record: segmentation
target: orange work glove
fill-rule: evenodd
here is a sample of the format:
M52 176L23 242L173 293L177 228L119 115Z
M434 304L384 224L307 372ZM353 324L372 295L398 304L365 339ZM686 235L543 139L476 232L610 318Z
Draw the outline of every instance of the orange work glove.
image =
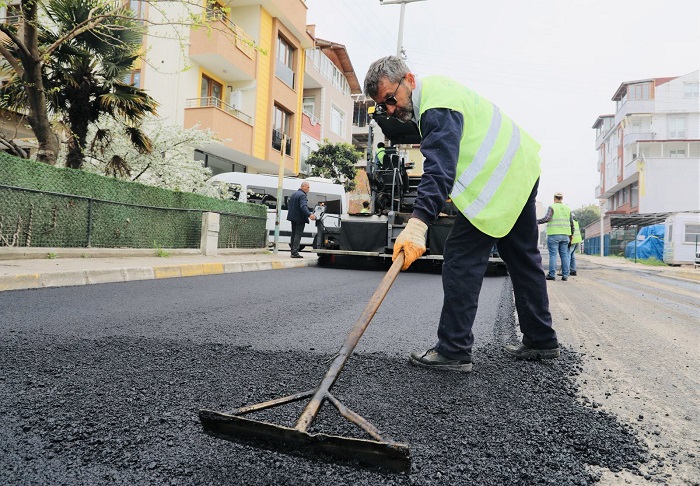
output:
M405 270L426 251L426 238L428 226L424 222L417 218L410 218L406 226L396 239L393 249L393 256L392 260L395 260L400 252L403 251L405 259L401 270Z

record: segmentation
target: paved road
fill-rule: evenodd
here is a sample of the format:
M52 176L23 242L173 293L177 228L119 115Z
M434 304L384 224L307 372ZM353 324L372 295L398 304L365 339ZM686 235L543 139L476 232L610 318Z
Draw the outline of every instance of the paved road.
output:
M8 292L0 293L0 370L0 483L19 484L146 484L588 484L601 476L589 467L594 463L605 470L624 471L641 480L639 465L648 459L648 451L629 427L610 415L579 403L574 380L582 368L580 355L567 349L560 360L540 363L519 363L504 356L499 345L515 335L509 279L501 276L485 279L476 327L475 372L469 375L441 374L406 365L406 352L433 344L441 297L439 274L401 273L337 384L334 394L396 439L410 444L414 464L410 474L397 476L272 453L216 440L202 434L195 414L199 408L228 409L314 387L382 277L383 272L314 268L299 269ZM319 418L318 430L339 434L354 434L343 421L324 411ZM275 410L264 419L290 426L296 415L288 410Z
M363 271L316 268L302 268L294 271L256 272L161 281L150 281L82 287L68 287L38 292L10 292L2 296L3 314L15 330L28 333L42 331L57 335L95 339L118 336L136 336L159 339L188 339L202 343L210 342L251 347L257 350L314 350L326 353L337 351L350 328L359 316L384 275L382 271ZM399 276L357 348L357 352L380 352L401 355L432 344L435 339L435 325L442 296L440 274L403 273ZM492 331L506 278L494 277L485 280L478 320L485 332L478 331L482 343L492 341Z

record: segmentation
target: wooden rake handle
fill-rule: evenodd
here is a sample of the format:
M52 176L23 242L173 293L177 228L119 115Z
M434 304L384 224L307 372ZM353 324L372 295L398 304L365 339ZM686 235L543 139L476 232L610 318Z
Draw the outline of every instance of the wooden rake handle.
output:
M300 431L305 432L312 423L329 391L337 379L345 364L353 352L356 346L384 299L404 264L404 253L400 252L369 301L363 312L350 331L337 355L310 401L305 408L297 421L295 428Z

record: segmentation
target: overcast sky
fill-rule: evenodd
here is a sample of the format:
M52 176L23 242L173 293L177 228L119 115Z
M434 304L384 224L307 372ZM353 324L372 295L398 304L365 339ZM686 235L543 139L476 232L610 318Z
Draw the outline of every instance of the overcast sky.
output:
M574 209L596 203L595 188L600 183L596 169L595 131L591 128L598 115L615 113L615 105L611 98L620 84L626 81L688 74L700 68L700 0L426 0L406 4L403 42L409 68L419 76L439 74L455 78L497 105L541 144L542 170L538 200L548 206L555 192L562 191L568 204ZM370 63L383 56L396 55L401 5L381 5L380 0L305 0L308 7L307 24L316 24L317 37L345 45L361 85Z

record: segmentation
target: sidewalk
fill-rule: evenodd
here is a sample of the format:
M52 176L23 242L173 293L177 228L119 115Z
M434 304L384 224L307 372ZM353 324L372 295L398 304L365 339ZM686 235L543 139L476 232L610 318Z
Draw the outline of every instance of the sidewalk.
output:
M577 254L576 257L578 263L584 262L628 271L632 270L649 274L661 274L665 277L696 281L700 282L700 268L695 269L693 264L677 266L652 266L639 263L619 257L604 257L592 255L581 254ZM543 250L543 265L546 267L548 263L546 250Z
M276 255L263 249L233 250L222 250L218 256L204 256L197 250L172 250L167 257L157 257L154 250L74 249L0 249L0 291L65 286L71 286L92 284L219 274L250 271L272 270L313 266L317 265L317 255L303 251L304 259L291 259L288 251L281 251Z
M282 251L277 254L261 249L222 250L218 256L204 256L197 250L171 250L168 257L158 257L152 249L137 250L129 249L94 249L2 248L0 252L0 291L92 284L219 274L250 271L272 270L316 266L317 255L303 251L304 259L291 259L288 251ZM700 270L691 265L677 267L665 266L650 266L632 262L622 258L585 255L577 255L578 262L652 274L662 274L667 277L700 282Z

